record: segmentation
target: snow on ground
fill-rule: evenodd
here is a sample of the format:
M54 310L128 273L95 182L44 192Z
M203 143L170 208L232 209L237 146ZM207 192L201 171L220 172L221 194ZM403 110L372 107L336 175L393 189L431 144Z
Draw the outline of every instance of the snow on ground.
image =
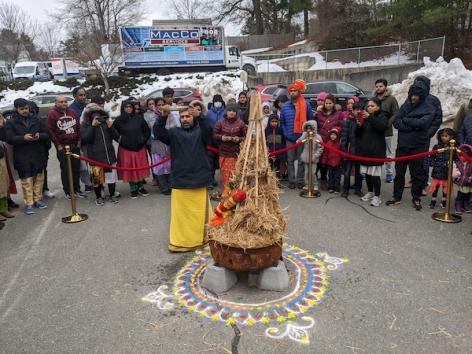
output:
M290 47L306 44L304 43L307 43L307 40L301 40L303 41L296 42L289 45L287 46Z
M166 87L179 88L195 88L199 90L205 103L210 102L214 94L221 94L225 100L231 96L234 96L243 90L243 83L239 77L239 71L227 71L223 72L209 73L204 72L198 73L183 73L175 74L164 77L153 75L151 77L157 80L150 84L143 84L131 92L131 96L138 98L145 96L155 91ZM20 91L15 91L11 90L0 92L0 95L5 97L0 101L0 107L12 105L15 98L24 98L28 99L38 94L49 92L70 92L70 89L62 86L56 85L52 82L36 82L33 86L26 90ZM116 102L112 102L107 105L112 111L112 115L117 115L116 103L120 104L122 101L130 96L121 96Z
M277 64L274 63L274 60L258 60L257 63L257 70L259 73L266 72L282 72L287 71Z
M0 96L5 96L0 102L0 107L12 105L14 100L18 98L24 98L28 99L34 96L39 94L50 93L66 93L72 91L68 88L63 86L56 85L51 81L46 82L35 82L33 86L25 90L18 90L20 91L11 90L1 91Z
M434 62L428 58L424 58L424 66L416 71L409 73L408 78L401 83L390 86L399 103L404 102L407 97L409 88L416 77L422 75L428 77L431 81L431 93L439 98L442 105L444 121L449 121L454 118L461 104L469 101L472 97L472 71L465 68L460 58L454 58L448 63L441 57Z
M272 49L272 47L268 47L266 48L259 48L247 50L241 52L241 54L246 55L250 54L254 54L268 51Z
M324 56L318 52L305 54L305 55L313 57L316 59L316 63L308 70L336 69L341 68L370 67L368 66L395 65L409 63L413 63L417 60L411 60L409 56L405 54L402 54L399 56L395 54L378 59L375 60L363 61L359 63L355 62L343 63L335 60L326 62Z

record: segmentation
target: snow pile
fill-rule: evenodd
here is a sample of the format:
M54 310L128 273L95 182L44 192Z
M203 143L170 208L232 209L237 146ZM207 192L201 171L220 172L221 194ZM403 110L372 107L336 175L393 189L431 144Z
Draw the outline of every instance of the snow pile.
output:
M437 96L441 102L443 111L443 120L446 121L453 119L461 104L469 101L472 97L472 71L466 69L459 58L454 58L448 63L441 57L435 62L426 57L424 61L425 66L413 72L409 73L408 78L401 83L390 86L399 103L403 103L406 99L408 94L408 90L417 76L427 76L431 81L431 94Z
M194 88L199 90L205 103L212 100L213 95L218 94L222 95L226 101L230 96L234 96L243 90L243 83L240 79L239 72L235 71L224 71L226 72L208 73L183 73L171 75L164 77L153 75L151 76L155 81L149 84L144 84L135 89L131 92L131 96L138 98L145 96L155 91L166 87L177 88ZM24 98L28 99L38 94L49 92L63 93L71 91L68 88L56 85L52 82L36 82L34 85L26 90L18 91L9 90L0 92L0 95L5 97L0 101L0 107L12 105L15 98ZM130 96L122 96L115 102L110 102L106 107L110 109L112 116L119 114L119 106L122 101Z
M324 56L318 52L312 52L314 53L303 54L316 58L316 62L309 70L335 69L342 68L351 68L362 67L379 66L398 65L399 63L403 64L408 63L415 63L417 60L411 60L409 56L405 54L400 54L400 57L396 54L373 60L363 61L359 63L356 62L342 63L336 60L326 62Z
M268 51L272 49L272 47L268 47L266 48L259 48L247 50L241 52L241 54L245 55L252 54L260 53Z
M257 63L257 72L261 73L264 72L282 72L287 71L284 69L279 65L274 62L277 60L258 60Z
M39 94L50 93L69 93L72 91L68 88L63 86L56 85L51 81L46 82L36 82L29 88L25 90L21 90L17 91L9 89L4 91L0 91L0 96L4 96L0 103L0 107L3 107L13 105L13 101L18 98L23 98L28 99Z
M302 45L307 43L307 40L301 40L303 41L296 42L289 45L287 46L290 47Z

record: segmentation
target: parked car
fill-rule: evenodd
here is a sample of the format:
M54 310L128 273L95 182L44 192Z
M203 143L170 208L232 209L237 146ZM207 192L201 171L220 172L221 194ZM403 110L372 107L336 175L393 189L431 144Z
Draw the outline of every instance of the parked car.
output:
M191 88L174 88L174 99L183 98L186 105L193 101L197 100L201 101L202 99L201 93L197 89ZM159 89L148 94L141 98L140 101L141 105L144 106L146 100L150 98L154 98L163 97L162 93L163 89Z
M58 95L64 95L69 103L69 104L74 100L72 95L68 92L69 93L48 93L35 96L30 98L29 100L35 102L39 109L39 116L42 118L46 118L49 112L55 105L55 100ZM8 119L14 111L14 106L7 106L0 108L0 112L4 115L4 117Z
M20 62L15 65L13 72L13 79L17 80L24 79L22 80L42 81L46 81L50 80L51 75L47 63L43 62Z
M278 88L280 86L277 84L272 84L268 85L260 85L256 87L257 93L258 91L261 95L261 100L262 102L267 101L271 101L274 93Z
M343 81L337 81L321 80L319 81L307 83L307 90L302 94L305 98L310 100L312 107L316 108L316 99L319 92L326 92L331 94L335 97L337 102L344 108L346 104L347 99L352 96L358 96L361 102L367 101L370 95L358 87L350 83ZM279 85L273 94L272 100L274 100L282 94L289 96L288 91L288 85Z

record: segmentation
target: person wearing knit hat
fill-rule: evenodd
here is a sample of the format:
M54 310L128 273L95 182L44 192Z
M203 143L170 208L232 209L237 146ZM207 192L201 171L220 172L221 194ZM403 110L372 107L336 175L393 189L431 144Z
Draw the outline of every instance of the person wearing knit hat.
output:
M236 163L240 150L240 144L244 139L247 132L247 126L238 116L238 104L232 103L227 105L224 118L217 122L213 130L213 138L219 145L219 161L221 180L221 184L224 195L228 190L228 183L235 169Z
M213 127L217 122L223 118L225 111L225 103L221 95L217 94L213 96L212 102L208 110L207 116L211 123Z
M284 132L287 147L292 146L300 137L303 130L303 124L308 120L313 120L313 114L310 103L302 95L306 88L306 83L302 80L297 80L296 82L290 85L288 89L290 97L290 101L286 102L282 107L280 116L281 126ZM287 162L289 182L289 188L293 189L298 186L301 190L304 186L304 167L300 160L300 157L303 150L303 146L298 147L287 152ZM295 161L298 161L297 166L297 171L295 171Z
M346 102L346 110L342 112L343 118L344 121L348 120L350 115L352 114L353 106L355 103L359 103L360 101L358 96L352 96L348 98Z
M317 107L316 111L320 111L322 110L324 106L324 102L326 98L328 95L329 94L323 91L319 93L318 94L316 99L317 103Z

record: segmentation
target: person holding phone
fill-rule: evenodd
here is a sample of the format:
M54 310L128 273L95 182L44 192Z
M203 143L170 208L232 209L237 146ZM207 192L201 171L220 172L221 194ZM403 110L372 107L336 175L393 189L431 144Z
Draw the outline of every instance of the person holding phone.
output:
M388 118L385 112L381 110L381 99L374 97L367 102L367 111L363 111L357 118L356 140L358 141L357 148L358 155L371 158L386 158L386 153L385 132L388 128ZM378 162L360 161L360 173L365 175L368 192L360 199L363 201L371 201L370 206L378 207L382 202L380 198L382 169L383 163Z
M87 147L87 153L89 158L95 161L111 165L115 165L117 161L115 150L113 144L113 140L119 141L119 134L113 126L113 122L105 111L98 106L91 109L85 117L81 125L81 137L82 141ZM102 196L102 189L105 182L108 186L109 194L109 199L111 203L119 203L115 195L117 176L116 170L101 168L90 163L90 175L91 181L96 197L96 205L100 206L104 205L105 201Z
M42 201L43 193L44 169L46 168L48 156L49 137L45 126L41 119L36 115L30 112L30 104L27 100L19 98L14 101L14 105L15 111L11 119L5 125L7 142L13 146L14 160L14 167L17 171L21 180L24 198L25 208L25 214L30 215L35 213L33 207L40 209L44 209L48 206Z
M341 150L348 153L353 154L357 154L357 146L356 131L358 126L358 122L362 122L361 125L363 124L363 112L364 106L359 102L353 104L352 111L346 121L344 122L341 134ZM362 188L362 176L360 173L360 162L349 159L344 159L343 166L343 172L344 176L342 197L346 198L348 197L351 184L350 178L352 169L354 168L354 175L355 179L354 184L354 194L360 197L363 197Z

